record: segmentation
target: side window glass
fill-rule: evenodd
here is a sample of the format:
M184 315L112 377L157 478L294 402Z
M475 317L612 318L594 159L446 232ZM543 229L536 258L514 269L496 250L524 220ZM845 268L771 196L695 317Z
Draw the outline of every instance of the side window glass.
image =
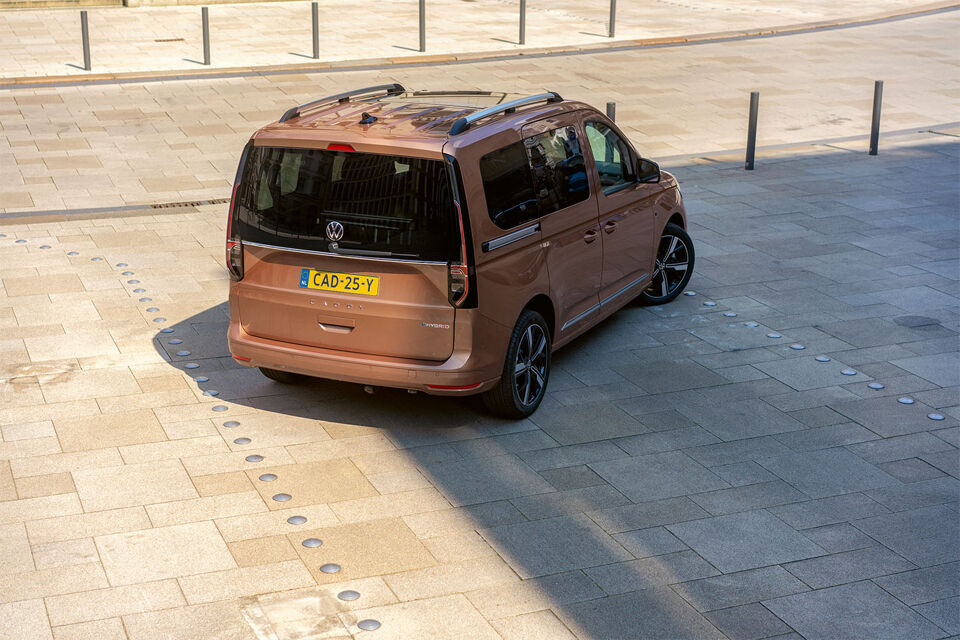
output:
M491 219L499 228L508 229L538 218L539 210L529 163L523 142L517 142L482 156L479 163L489 215Z
M556 129L527 138L524 142L529 159L541 216L570 206L586 199L589 195L589 190L583 155L573 125Z
M604 193L609 193L624 185L635 182L636 178L632 154L626 142L608 126L600 122L587 122L585 126L586 135L595 161Z

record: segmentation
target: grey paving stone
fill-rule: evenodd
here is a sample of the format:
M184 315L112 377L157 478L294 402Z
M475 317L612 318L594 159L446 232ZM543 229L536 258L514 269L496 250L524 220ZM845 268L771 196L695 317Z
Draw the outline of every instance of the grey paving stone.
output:
M875 583L908 605L915 605L953 597L960 596L960 563L954 562L945 564L873 579Z
M933 566L960 559L960 547L955 543L960 536L960 517L954 504L942 504L933 506L899 512L853 521L854 526L919 567Z
M831 404L830 407L881 436L888 437L920 432L929 430L933 422L926 416L934 410L920 402L908 405L899 403L896 396L871 398L848 402Z
M729 638L733 640L757 640L792 633L787 625L759 603L754 603L705 613L705 617Z
M633 456L667 451L720 442L718 438L698 426L638 435L616 440L616 445Z
M534 470L541 471L547 469L584 465L588 463L627 457L628 454L613 443L608 441L601 441L523 452L518 456Z
M721 384L726 382L723 378L697 363L689 361L650 361L637 365L612 367L615 371L647 392L653 394L685 390Z
M550 469L545 469L539 472L541 476L555 488L559 491L563 491L605 484L605 481L585 465Z
M688 547L663 527L653 527L645 529L624 532L612 536L636 558L644 558L687 550Z
M960 387L954 386L953 387L939 388L920 392L916 394L916 398L922 402L935 408L940 408L954 406L960 403ZM954 430L960 431L955 426Z
M914 612L871 582L865 581L764 601L764 605L807 640L850 638L869 638L879 640L901 640L909 638L918 640L940 638L943 634L939 628Z
M776 507L767 509L790 526L798 530L863 519L891 513L888 508L862 494L854 493Z
M693 428L700 428L694 422L682 414L673 409L665 411L660 411L653 413L640 414L635 416L649 431L653 432L670 431Z
M948 387L960 385L960 366L958 366L958 354L954 352L900 359L892 361L894 365L932 382L942 387Z
M798 593L809 591L808 587L780 566L766 567L687 582L673 586L674 590L699 611L703 612L727 608Z
M692 520L709 516L709 514L686 496L602 510L588 512L588 516L606 531L611 534Z
M584 514L576 514L479 530L481 534L488 543L493 546L521 577L528 578L629 560L632 556Z
M912 607L916 611L934 623L949 634L960 634L960 597L955 597Z
M918 458L910 458L903 460L898 460L877 465L880 469L904 483L910 483L919 482L945 476L944 472L930 464Z
M454 507L494 501L532 494L548 492L553 489L538 474L513 455L508 455L489 458L469 459L437 463L425 465L429 476L437 487Z
M734 487L742 486L764 482L774 481L778 478L755 462L749 461L714 467L710 468L716 475L724 480Z
M930 454L923 454L919 457L925 461L944 472L949 474L956 478L960 478L960 451L956 450L948 450Z
M528 519L533 520L554 517L560 515L613 507L631 502L614 488L606 484L595 486L540 494L511 499L511 501Z
M847 422L847 418L843 416L825 406L821 406L789 412L792 417L810 427L823 427Z
M929 432L919 432L917 433L875 440L858 444L851 444L845 448L867 461L875 464L916 457L923 454L934 453L946 450L957 450L952 446Z
M899 481L844 449L837 448L785 455L757 460L759 464L808 495L816 498L862 491L869 489L900 485Z
M892 511L899 511L946 503L955 503L960 501L960 480L952 477L941 477L877 490L865 491L866 495L886 506Z
M690 496L691 499L713 515L720 515L763 508L782 504L805 501L809 499L807 495L799 491L790 485L780 480L737 487L699 494Z
M685 450L685 453L705 466L711 467L730 464L790 453L791 449L772 437L761 437L697 447Z
M612 404L604 403L587 403L570 406L541 407L530 419L558 442L565 445L604 440L611 438L633 435L646 432L646 428L637 420Z
M761 510L721 516L671 525L666 528L720 570L727 573L813 557L825 554L824 550L767 512Z
M719 575L718 571L701 557L692 551L687 550L674 553L585 569L585 573L608 594L613 595L701 578Z
M885 303L898 307L906 312L921 313L932 310L955 307L959 302L956 298L938 291L927 286L918 286L883 290L875 292L851 295L842 297L843 301L853 305Z
M949 336L955 333L940 326L911 328L900 326L885 318L868 318L864 319L825 324L818 328L856 347L869 347L904 343L908 342Z
M817 589L915 569L914 565L891 551L881 546L872 546L855 550L847 551L796 562L784 564L783 567L813 589Z
M722 636L719 631L668 587L657 587L570 605L554 611L571 629L575 629L579 637L612 639L625 638L660 640L664 638L715 639Z
M831 553L854 550L876 545L875 541L848 523L845 522L802 530L803 534L819 546Z
M877 439L878 435L858 424L849 423L838 424L775 435L774 438L796 451L806 451L829 448Z
M834 359L825 363L817 362L811 354L807 357L800 357L754 364L757 369L799 391L859 382L868 382L874 378L861 372L851 376L842 375L841 371L852 368L839 360Z
M591 464L591 468L622 493L635 502L643 502L713 490L728 487L727 483L679 450Z
M690 404L680 407L679 411L687 416L709 432L725 441L738 440L804 429L804 425L784 413L773 408L761 400L751 399L721 404Z
M860 397L839 386L833 386L824 388L773 395L764 397L765 402L782 411L791 412L804 409L809 409L829 405L838 402L855 400Z
M690 329L690 333L726 352L750 349L769 346L770 340L766 334L773 330L761 324L756 327L747 327L743 321L732 321L725 324L714 324L709 326ZM698 360L706 356L701 356Z

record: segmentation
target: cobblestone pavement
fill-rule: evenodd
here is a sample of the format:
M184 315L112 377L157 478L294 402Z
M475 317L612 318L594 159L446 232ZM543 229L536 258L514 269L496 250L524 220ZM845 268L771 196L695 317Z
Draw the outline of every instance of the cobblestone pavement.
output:
M759 145L774 145L864 134L868 133L874 79L884 79L883 131L916 130L958 120L960 88L956 32L960 31L960 13L956 12L869 26L758 40L659 49L376 71L240 77L227 79L0 90L0 211L55 210L190 201L227 197L241 147L256 128L279 117L290 106L349 88L396 80L413 89L476 88L532 93L552 88L567 98L584 100L602 108L606 101L617 101L617 119L644 154L654 158L735 149L744 145L749 91L761 92Z
M733 30L754 29L907 10L926 4L915 0L847 0L841 3L822 0L767 2L763 0L659 0L641 3L621 2L617 9L616 39L634 39ZM89 8L92 65L95 72L115 72L197 68L203 56L199 6L168 6L135 8ZM310 5L303 1L217 5L210 7L211 65L221 67L303 63L312 53ZM409 0L380 0L374 3L359 3L346 0L326 0L320 3L320 60L329 61L368 58L395 58L418 54L418 4ZM0 77L83 74L78 10L37 9L0 12ZM518 45L518 2L513 0L430 0L427 4L427 54L501 50L506 53L524 49ZM526 48L608 42L609 1L531 0L527 4Z
M0 226L0 638L524 638L942 638L960 631L958 281L958 159L957 130L889 140L877 158L843 145L815 146L766 157L754 173L720 157L670 164L682 181L699 258L689 293L666 307L629 307L557 355L548 398L530 421L493 420L472 402L382 391L367 397L358 386L321 381L302 387L282 386L231 362L225 342L224 206L158 215ZM357 625L367 619L382 624L371 634Z

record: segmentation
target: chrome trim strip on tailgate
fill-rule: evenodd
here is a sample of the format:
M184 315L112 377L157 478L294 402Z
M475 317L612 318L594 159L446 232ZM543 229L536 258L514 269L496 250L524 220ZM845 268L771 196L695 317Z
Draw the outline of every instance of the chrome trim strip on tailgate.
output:
M427 261L388 257L358 256L336 253L295 248L265 244L241 240L242 244L263 248L284 251L313 255L331 256L339 258L369 260L410 263L419 264L427 264L446 265L447 263L443 261Z

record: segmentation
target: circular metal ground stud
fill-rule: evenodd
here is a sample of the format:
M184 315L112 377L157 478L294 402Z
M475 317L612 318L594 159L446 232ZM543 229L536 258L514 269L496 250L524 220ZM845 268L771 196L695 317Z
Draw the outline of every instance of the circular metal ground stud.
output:
M941 414L937 413L931 413L927 415L928 418L935 421L941 421L945 420L945 416Z
M239 437L241 438L237 438L233 441L235 444L242 445L250 444L251 443L251 439L247 437Z
M128 284L139 284L140 282L141 281L134 279L132 279L127 281Z
M756 322L752 321L744 323L746 324L744 325L751 328L755 328L759 326L760 325Z
M223 405L216 405L212 407L212 410L216 412L223 412L228 410L228 407Z
M168 344L174 345L178 345L183 343L182 339L175 338L168 341Z
M722 315L725 317L735 317L738 315L734 312L724 312Z
M793 344L789 346L791 347L790 348L794 350L804 350L806 346L799 344Z
M50 245L42 245L38 248L43 249L49 249L51 248Z
M303 516L298 515L292 516L287 519L287 523L294 525L299 525L303 524L307 522L307 518Z
M153 319L153 321L157 323L163 322L167 321L165 317L158 317Z
M339 593L337 597L341 600L346 601L353 601L359 599L360 595L359 592L352 590L346 590Z
M289 494L283 493L279 493L272 496L272 500L279 502L285 502L291 500L292 496Z
M226 421L228 422L224 422L222 426L226 428L234 428L240 426L240 422L236 421Z
M139 299L139 302L143 303L152 301L152 299L148 297L144 297Z
M688 291L683 293L683 295L688 296L695 296L697 295L696 292L692 291Z
M876 390L880 390L886 387L882 383L876 382L872 382L867 385L870 389Z
M176 355L181 357L185 357L191 355L191 352L186 350L183 350L176 352Z
M277 480L278 476L271 473L266 473L268 474L263 474L259 476L259 480L265 482L271 482Z
M156 307L150 307L145 310L148 312L154 313L152 312L158 312L160 309Z
M898 402L902 404L909 405L913 404L915 402L914 399L907 397L902 397L898 399Z
M119 268L126 267L129 265L126 263L117 263L115 266Z
M69 256L75 256L79 255L79 252L75 251L71 251L66 254Z
M822 355L814 357L816 358L814 359L819 362L830 362L832 358Z
M186 369L194 369L199 368L199 364L195 363L188 363L184 365Z
M15 241L15 243L22 244L27 242L27 240L23 239L19 239Z
M777 339L782 337L782 335L778 333L768 333L767 336L769 338Z
M337 573L341 570L341 566L337 564L333 563L328 563L321 566L320 569L322 572L330 574Z
M138 288L133 290L134 293L138 293L138 294L147 292L145 291L147 290L142 288Z
M714 307L716 306L716 302L710 301L708 301L703 303L703 306Z
M845 369L841 371L841 374L847 376L852 376L857 375L857 371L852 369Z
M92 256L91 261L100 261L103 259L100 257L93 257Z
M258 454L254 454L246 456L245 460L248 462L254 463L263 461L264 457Z
M302 546L309 548L315 548L319 547L323 544L321 539L316 538L307 538L302 541Z
M169 334L174 332L174 329L170 328L165 328L160 330L161 333Z
M365 619L360 621L357 625L360 629L364 630L371 631L378 629L381 625L379 621L372 619Z
M205 390L202 395L208 396L215 397L219 395L221 393L217 390L211 390Z
M5 238L6 236L6 234L4 234L0 233L0 238Z
M194 378L195 381L199 383L204 383L209 381L209 378L205 376L198 376Z
M130 271L125 271L120 275L126 276L130 276L134 275L134 272Z

